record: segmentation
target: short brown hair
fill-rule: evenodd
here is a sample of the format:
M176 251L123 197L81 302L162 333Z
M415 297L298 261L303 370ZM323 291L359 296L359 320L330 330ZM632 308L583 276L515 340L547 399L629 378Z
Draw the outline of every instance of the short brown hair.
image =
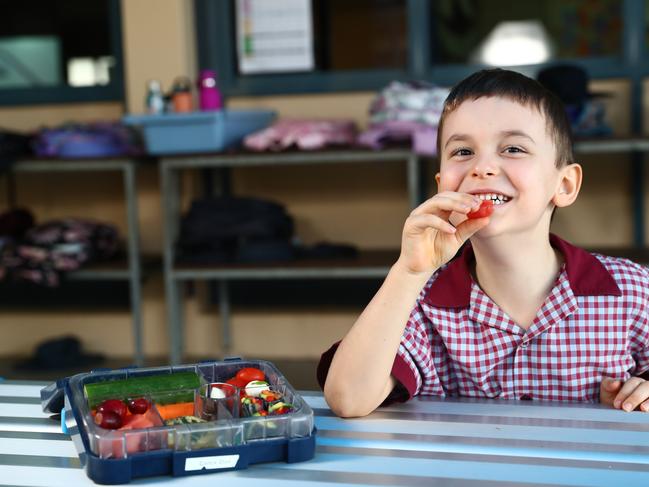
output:
M437 153L441 156L441 136L445 118L467 100L474 100L484 97L502 97L536 109L545 116L547 129L553 140L557 152L556 166L561 167L574 162L571 127L563 104L559 98L535 80L513 71L497 68L482 70L474 73L454 86L445 101L442 113L439 121L437 137Z

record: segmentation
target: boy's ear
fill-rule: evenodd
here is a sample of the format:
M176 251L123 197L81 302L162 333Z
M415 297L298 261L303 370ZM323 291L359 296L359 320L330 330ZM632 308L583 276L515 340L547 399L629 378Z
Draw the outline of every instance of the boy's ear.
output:
M440 178L440 174L438 171L435 176L435 180L437 185L437 189L439 190Z
M572 163L561 169L559 183L552 201L556 207L565 207L570 205L576 200L581 186L583 173L582 172L582 167L576 163Z

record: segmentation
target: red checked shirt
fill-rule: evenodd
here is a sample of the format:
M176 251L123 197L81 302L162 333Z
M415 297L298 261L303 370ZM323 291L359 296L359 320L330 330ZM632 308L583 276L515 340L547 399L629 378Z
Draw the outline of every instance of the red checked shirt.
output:
M551 235L551 244L563 254L565 262L554 286L528 330L521 328L483 292L471 276L470 269L474 256L470 246L457 258L436 272L424 287L407 323L391 373L401 385L389 399L404 400L418 394L426 395L597 402L602 375L624 380L649 370L649 270L628 260L592 254ZM322 357L318 372L322 385L335 348L331 348Z

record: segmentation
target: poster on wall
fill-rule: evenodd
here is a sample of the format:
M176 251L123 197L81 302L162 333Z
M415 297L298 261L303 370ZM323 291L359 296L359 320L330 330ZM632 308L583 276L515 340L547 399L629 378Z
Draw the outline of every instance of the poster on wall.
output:
M238 63L239 73L248 74L305 71L314 70L312 15L310 0L236 0L236 28Z

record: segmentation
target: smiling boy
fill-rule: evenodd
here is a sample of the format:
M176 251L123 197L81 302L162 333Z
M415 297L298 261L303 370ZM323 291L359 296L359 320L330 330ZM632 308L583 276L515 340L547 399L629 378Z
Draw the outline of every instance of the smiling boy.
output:
M441 168L436 177L439 192L411 212L404 225L400 255L379 290L342 341L323 354L317 373L327 401L334 412L342 417L366 415L384 402L402 401L419 394L514 399L600 401L618 408L649 410L649 384L637 376L649 370L649 271L627 260L588 253L549 233L554 208L570 206L579 194L583 169L574 162L569 125L562 103L536 81L511 71L495 69L477 72L455 86L447 98L439 126L437 142ZM484 198L495 202L492 215L469 220L466 215L478 209ZM470 244L454 257L469 238Z

